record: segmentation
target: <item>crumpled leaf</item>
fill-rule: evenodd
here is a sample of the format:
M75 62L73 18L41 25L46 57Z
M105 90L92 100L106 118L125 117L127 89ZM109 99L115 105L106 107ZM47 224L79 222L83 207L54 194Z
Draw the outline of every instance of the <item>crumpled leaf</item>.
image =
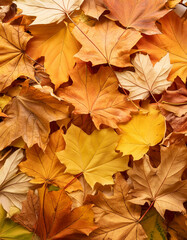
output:
M142 51L144 51L149 54L151 59L154 63L160 60L164 56L169 52L170 61L172 65L172 69L169 75L168 80L174 80L178 76L186 83L187 69L187 54L186 56L187 48L186 40L187 36L187 21L185 21L179 17L173 12L171 12L158 21L161 23L162 34L155 35L151 36L145 36L138 42L137 47Z
M69 77L69 73L73 68L75 64L75 59L72 57L80 50L80 45L77 41L72 34L70 30L70 24L60 23L62 24L55 24L39 26L33 26L29 28L34 38L29 42L27 51L28 55L34 59L44 56L45 60L44 64L46 71L50 76L52 83L54 83L57 89L62 83L67 82Z
M148 151L150 146L153 146L160 142L164 136L166 130L165 121L164 117L160 114L160 112L151 107L149 107L149 112L147 113L143 113L139 112L139 114L133 116L132 120L129 122L125 124L120 124L119 127L122 131L122 134L119 142L116 149L121 151L125 155L130 155L130 153L133 157L135 161L141 158Z
M26 76L32 79L36 79L34 77L34 71L33 62L29 59L25 53L27 45L27 42L33 37L24 31L24 27L22 26L14 26L10 25L7 23L0 23L0 53L1 51L0 58L0 91L12 84L12 82L21 76Z
M3 240L23 240L32 240L32 233L31 233L26 229L25 229L21 226L13 222L11 219L7 218L6 217L6 213L2 206L0 206L0 239Z
M165 8L164 10L164 6L166 2L166 0L153 0L155 1L145 0L142 1L138 0L130 0L132 1L126 0L103 0L110 11L110 13L108 17L114 20L118 20L124 27L133 28L146 34L150 35L155 34L159 34L160 32L157 28L155 24L156 20L157 20L162 17L169 12Z
M99 131L95 130L91 135L88 135L80 129L72 125L68 130L67 133L64 137L66 144L65 150L60 152L56 153L60 161L66 165L66 172L73 174L77 174L82 173L89 185L93 188L96 182L103 184L113 184L112 175L119 171L123 171L128 169L128 156L122 157L121 158L121 154L115 152L115 148L117 144L119 137L114 131L113 129L103 129Z
M56 185L62 188L74 178L72 176L68 174L64 174L65 169L65 165L61 164L56 155L55 152L62 151L65 147L65 143L62 135L63 131L62 130L58 130L51 135L50 136L48 144L44 152L43 153L42 149L35 145L31 148L27 149L26 152L27 160L23 162L19 165L21 171L25 173L30 176L34 177L35 178L31 180L32 183L39 184L47 184L45 185L51 184ZM80 183L76 182L76 183L70 185L67 189L69 191L76 190L81 187Z
M163 219L157 212L153 207L145 216L141 222L141 224L147 235L149 240L153 239L158 240L165 240L167 239L166 230L166 226Z
M123 177L119 174L116 178L116 182L114 186L114 196L108 197L103 194L103 193L99 192L96 196L88 195L87 199L87 203L95 203L93 209L95 216L95 221L100 227L90 235L89 239L93 240L110 239L120 240L124 239L133 240L140 240L147 239L146 235L141 225L138 221L140 217L141 209L139 206L136 206L128 202L128 198L127 195L129 190L129 186Z
M83 32L82 34L78 28L74 28L73 33L77 40L82 44L82 49L81 47L80 51L74 56L86 62L91 61L94 67L96 65L108 63L112 65L120 67L124 67L131 66L130 61L130 51L132 47L136 44L141 37L141 34L135 30L129 29L126 30L117 26L114 22L104 19L106 20L100 20L93 28L83 23L79 23L78 26Z
M39 197L31 190L30 190L27 195L27 199L26 200L22 202L22 209L20 213L16 213L16 214L12 216L12 218L14 221L14 222L18 223L28 229L29 231L34 232L35 232L36 228L36 224L38 217L40 208L39 203Z
M106 10L106 8L103 2L103 0L84 0L84 1L81 7L82 9L85 13L85 14L94 18L99 19L100 15Z
M70 197L66 194L64 190L62 189L58 191L53 191L49 192L48 190L43 187L43 188L39 190L41 208L40 213L38 220L38 225L36 233L40 236L41 240L52 239L65 239L65 237L74 234L80 234L82 233L88 235L98 227L93 222L94 215L91 209L92 205L86 205L76 208L71 211L71 207L72 203Z
M68 117L68 108L67 104L62 101L60 101L48 94L43 93L33 87L24 86L21 92L18 96L14 97L12 101L6 106L5 110L5 114L9 116L0 123L0 150L7 146L13 141L18 138L22 136L23 140L24 140L28 147L32 147L36 143L44 150L48 141L48 137L50 130L49 122L62 119Z
M187 149L184 143L174 144L168 147L161 147L161 161L160 165L156 168L152 167L149 160L147 156L141 161L134 162L133 169L128 171L128 174L133 181L134 189L132 192L134 198L129 201L136 204L143 205L147 201L149 205L154 200L154 206L160 215L164 218L164 214L166 209L172 211L186 212L182 202L186 201L187 195L187 180L181 180L182 173L186 167Z
M70 14L72 11L79 10L81 5L84 0L36 0L32 1L28 0L18 0L14 1L17 5L17 7L23 10L23 14L25 15L32 16L36 16L36 18L32 24L31 25L41 24L45 24L54 23L54 22L58 23L62 21L66 18L66 14Z
M23 152L20 148L18 150L11 154L6 160L3 166L1 167L0 172L0 202L5 210L8 212L11 206L15 206L19 208L21 208L21 203L26 197L27 192L32 185L30 182L29 184L29 182L31 178L26 175L22 173L17 173L18 169L17 165L22 161L23 157L24 157Z
M124 122L128 122L131 118L130 112L136 112L137 110L131 102L127 101L127 97L123 94L119 93L118 88L118 82L114 74L109 67L101 67L97 74L91 74L89 70L85 64L77 64L75 68L70 75L73 81L73 85L66 88L60 88L57 93L62 99L68 102L73 104L75 107L74 114L89 114L98 130L101 124L109 126L113 128L118 128L117 123Z
M149 95L158 94L162 93L165 90L170 86L172 82L167 81L167 78L169 73L171 69L170 59L169 58L169 53L153 66L148 55L144 55L139 53L138 55L137 53L133 61L132 62L135 68L135 72L128 71L122 72L115 72L117 76L122 87L130 91L130 93L129 97L133 100L141 99L145 99L149 97Z

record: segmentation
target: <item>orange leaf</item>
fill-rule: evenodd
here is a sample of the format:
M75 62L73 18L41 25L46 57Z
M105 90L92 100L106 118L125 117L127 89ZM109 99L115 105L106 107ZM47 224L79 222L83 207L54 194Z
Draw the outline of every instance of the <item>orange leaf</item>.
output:
M92 205L87 205L71 210L72 203L70 198L63 189L58 191L53 191L49 192L45 187L39 190L40 201L41 207L40 213L38 221L38 225L36 233L40 236L41 240L52 239L65 239L65 237L74 234L80 234L82 233L88 235L95 229L97 228L93 221L94 215L91 209Z
M50 76L51 80L55 85L56 89L64 82L68 81L69 76L69 72L73 69L75 62L73 56L79 51L80 47L79 43L75 39L70 30L70 25L62 23L61 24L57 24L43 25L33 26L29 28L29 29L34 37L29 43L27 51L28 55L35 59L45 55L45 60L44 65L47 72Z
M179 17L173 12L171 12L161 19L159 21L162 27L162 34L151 36L145 36L139 41L137 45L140 50L148 53L153 61L156 62L158 61L169 52L170 57L170 61L173 66L171 71L169 75L169 80L174 80L178 76L186 83L187 69L187 46L186 42L187 36L187 21L185 21Z
M128 122L131 118L131 111L135 112L136 110L132 103L127 101L127 97L123 94L119 93L118 88L118 83L116 78L114 74L109 67L103 67L95 74L91 74L87 68L86 64L77 64L74 70L70 74L73 81L73 85L69 87L59 89L58 94L62 99L68 102L73 104L75 107L74 114L90 114L95 125L99 129L101 124L104 124L113 128L118 128L117 123L122 122Z
M110 11L110 13L108 17L114 20L118 20L123 26L130 28L134 28L137 30L149 35L156 34L160 33L155 24L155 21L160 18L164 16L168 11L169 10L164 9L164 7L166 0L156 0L152 1L148 0L117 0L119 1L113 0L105 0L103 1L107 4L106 5Z
M102 20L97 23L93 28L81 22L78 26L84 33L84 35L77 27L73 29L73 33L77 39L82 45L82 47L78 53L75 56L86 62L91 61L93 65L96 65L108 63L115 66L122 67L131 66L130 61L130 54L129 52L131 49L138 41L141 37L141 34L135 30L129 29L126 30L122 28L117 26L114 22L107 20Z

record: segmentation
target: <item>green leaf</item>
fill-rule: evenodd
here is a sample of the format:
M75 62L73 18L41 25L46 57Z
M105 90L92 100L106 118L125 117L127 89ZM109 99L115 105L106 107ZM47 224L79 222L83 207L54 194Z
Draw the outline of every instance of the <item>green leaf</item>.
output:
M32 236L33 234L26 229L19 225L13 222L11 219L7 218L6 217L6 212L2 207L0 204L0 239L3 240L14 240L12 239L19 240L32 240Z
M167 240L166 232L166 228L164 224L164 220L162 218L154 208L147 213L141 222L141 224L143 227L148 237L148 240Z

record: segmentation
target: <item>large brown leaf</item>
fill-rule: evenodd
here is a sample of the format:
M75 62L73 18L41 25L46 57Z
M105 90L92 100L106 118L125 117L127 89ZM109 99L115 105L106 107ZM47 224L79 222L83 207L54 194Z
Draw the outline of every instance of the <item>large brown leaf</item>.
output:
M20 137L22 137L26 144L30 147L37 143L42 149L45 149L48 141L48 137L50 130L49 122L62 119L68 117L68 106L64 102L57 99L49 94L45 94L33 87L28 88L24 86L20 94L13 99L5 108L5 113L9 116L4 121L0 123L0 149L2 149L10 144L11 142Z
M25 54L27 43L32 37L28 33L24 32L24 27L22 26L12 26L6 23L0 23L0 78L0 91L1 91L8 86L15 80L19 77L22 76L26 76L31 78L34 79L34 72L33 63Z
M169 80L174 80L178 76L186 83L187 69L187 46L186 42L187 36L187 21L185 21L179 17L173 12L171 12L158 21L161 23L161 28L162 34L155 35L151 36L145 36L139 41L137 45L140 50L148 53L153 61L156 62L159 60L169 52L170 60L173 65L172 69L169 76Z
M130 27L134 28L140 31L149 35L153 34L160 33L155 24L155 21L165 15L168 11L169 10L164 9L164 5L166 1L166 0L130 0L132 1L126 0L105 0L103 1L107 4L106 5L110 11L109 17L113 19L113 20L117 20L124 26L129 28Z
M59 89L58 94L62 99L68 102L73 104L75 107L74 114L90 114L95 125L99 129L101 124L109 126L113 128L118 128L117 123L124 122L128 122L131 118L130 111L136 111L136 109L132 103L127 101L127 97L123 94L119 93L118 88L118 83L116 78L114 74L109 67L103 67L95 74L91 74L87 68L86 64L77 64L77 65L70 75L73 81L73 85L69 87L65 88Z
M187 180L181 180L182 174L186 166L187 153L187 149L185 145L181 143L181 144L172 145L168 148L164 147L161 150L161 163L157 168L153 168L147 156L143 160L135 162L132 170L129 170L128 174L131 178L133 182L134 188L133 193L132 193L135 198L130 201L136 204L142 205L146 202L151 203L151 201L154 201L154 206L163 218L164 216L165 210L185 212L185 209L182 202L186 201L187 195Z
M41 207L39 216L38 221L38 225L36 233L40 236L41 240L52 239L66 239L66 236L83 233L87 235L98 227L93 222L94 215L91 209L92 205L87 205L71 210L72 203L70 198L63 189L58 191L53 191L49 192L48 189L43 188L39 190L40 202Z
M114 196L110 197L106 196L100 192L96 196L88 195L87 200L88 203L93 203L96 205L92 208L95 214L95 221L100 227L96 230L90 235L89 239L93 240L110 239L120 240L124 239L133 240L142 240L147 238L145 233L141 225L138 221L139 217L140 219L141 208L132 204L127 201L128 200L127 195L129 190L129 186L122 176L118 174L114 188Z
M129 29L127 30L117 26L114 22L107 20L102 20L93 27L91 27L81 22L78 26L83 32L83 33L76 27L74 28L73 33L77 40L82 44L82 48L80 50L75 56L86 62L91 61L93 65L96 65L108 63L115 66L122 67L131 66L130 61L130 51L132 47L136 44L141 37L141 34L137 31Z

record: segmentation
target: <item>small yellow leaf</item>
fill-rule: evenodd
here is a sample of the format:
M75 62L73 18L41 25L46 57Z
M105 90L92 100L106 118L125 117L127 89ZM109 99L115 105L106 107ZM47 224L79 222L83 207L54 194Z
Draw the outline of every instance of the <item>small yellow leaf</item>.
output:
M120 124L119 126L123 132L121 138L117 147L117 150L120 150L125 155L130 155L130 153L133 157L135 161L139 159L149 150L149 146L153 146L160 142L164 136L166 127L165 125L165 121L164 117L160 114L160 112L152 108L149 108L149 112L146 114L140 112L139 114L134 116L131 121L126 124Z

